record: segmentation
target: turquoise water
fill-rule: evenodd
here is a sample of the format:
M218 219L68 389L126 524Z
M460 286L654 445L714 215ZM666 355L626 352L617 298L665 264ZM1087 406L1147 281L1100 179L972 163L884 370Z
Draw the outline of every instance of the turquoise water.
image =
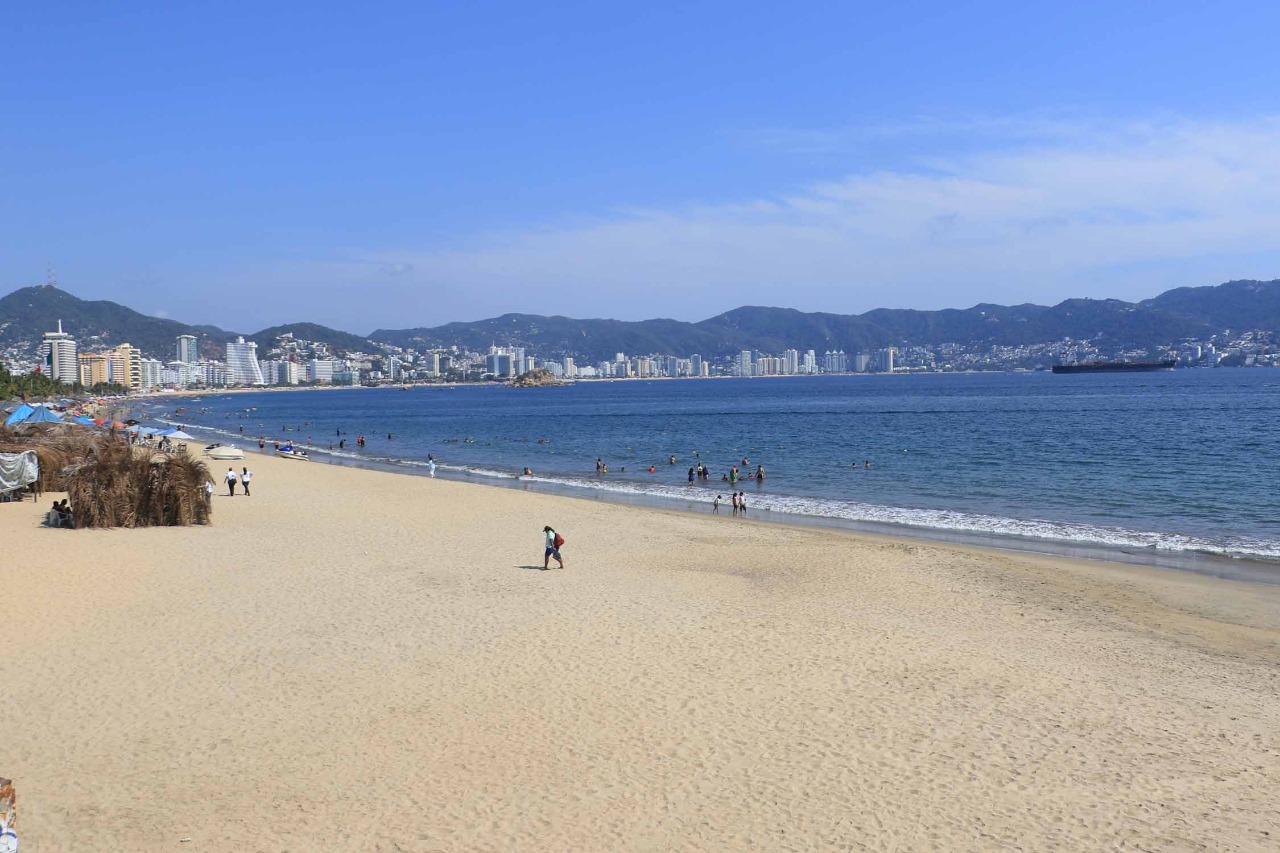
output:
M442 475L509 480L528 466L535 474L523 482L589 492L605 498L708 502L729 488L720 478L734 463L745 471L764 465L766 481L743 480L751 508L778 517L824 519L1037 541L1280 560L1280 371L1220 369L1119 375L967 374L576 383L561 388L515 389L497 386L208 395L175 417L172 402L154 403L145 414L176 421L224 439L244 432L246 449L260 436L310 443L316 459L419 468L434 455ZM686 470L700 461L710 467L712 479L689 486ZM597 456L610 466L608 476L595 475ZM364 450L353 446L361 433L367 438ZM338 450L339 429L348 446Z

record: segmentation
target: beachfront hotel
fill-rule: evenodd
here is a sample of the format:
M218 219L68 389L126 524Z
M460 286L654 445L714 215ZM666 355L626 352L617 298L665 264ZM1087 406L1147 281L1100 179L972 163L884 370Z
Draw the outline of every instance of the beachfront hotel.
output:
M79 380L79 363L77 357L77 342L72 335L63 331L61 320L57 320L57 332L44 332L41 355L50 378L73 385Z
M226 360L230 384L260 386L266 385L257 356L257 343L250 341L246 342L243 337L238 337L236 341L226 343Z

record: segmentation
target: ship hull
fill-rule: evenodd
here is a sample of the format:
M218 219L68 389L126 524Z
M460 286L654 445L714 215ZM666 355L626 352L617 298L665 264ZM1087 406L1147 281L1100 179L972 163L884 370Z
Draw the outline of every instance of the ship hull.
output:
M1051 369L1054 374L1099 373L1118 372L1147 372L1173 369L1176 363L1173 359L1150 362L1098 362L1064 365L1054 365Z

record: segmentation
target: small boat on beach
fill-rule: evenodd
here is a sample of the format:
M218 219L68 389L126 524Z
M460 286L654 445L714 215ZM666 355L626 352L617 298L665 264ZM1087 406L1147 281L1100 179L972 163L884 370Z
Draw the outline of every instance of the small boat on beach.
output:
M243 459L245 456L244 451L234 446L219 444L214 444L205 448L205 455L214 460L222 461Z
M306 451L291 445L287 445L276 450L276 455L282 458L304 461L309 461L309 457Z

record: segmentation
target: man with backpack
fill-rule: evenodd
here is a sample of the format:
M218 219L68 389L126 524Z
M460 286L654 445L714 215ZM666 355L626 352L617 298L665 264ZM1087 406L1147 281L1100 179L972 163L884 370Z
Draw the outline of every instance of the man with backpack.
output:
M550 560L553 556L558 563L560 569L564 569L565 565L560 554L560 549L563 545L565 541L564 537L559 534L550 526L544 526L545 541L544 570L548 569Z

